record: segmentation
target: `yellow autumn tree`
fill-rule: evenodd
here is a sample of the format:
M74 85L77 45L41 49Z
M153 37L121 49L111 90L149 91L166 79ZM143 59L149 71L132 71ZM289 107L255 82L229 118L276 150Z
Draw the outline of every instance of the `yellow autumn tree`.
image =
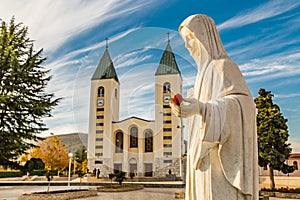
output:
M88 168L87 167L87 160L84 160L81 166L81 170L86 173Z
M39 143L39 147L35 148L34 148L30 154L32 158L41 158L42 160L45 164L45 168L49 170L54 170L63 171L68 165L68 153L66 149L66 145L61 141L60 140L58 136L50 136L44 140Z
M76 172L80 172L79 171L86 173L87 171L87 160L84 160L82 163L75 161L74 164Z
M24 166L25 164L29 159L29 152L28 154L29 150L26 150L24 154L22 154L22 156L20 158L20 165Z

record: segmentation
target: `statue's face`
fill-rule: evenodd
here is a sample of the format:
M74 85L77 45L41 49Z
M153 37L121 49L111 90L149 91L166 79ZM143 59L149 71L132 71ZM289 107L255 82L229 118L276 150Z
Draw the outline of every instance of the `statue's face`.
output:
M186 48L188 49L190 54L194 59L194 60L198 61L200 54L200 48L201 44L192 32L187 28L183 26L182 26L179 31L183 39L184 39Z
M194 48L195 42L195 37L191 34L190 30L185 27L182 27L180 31L181 36L182 36L185 41L185 45L187 49L191 52L192 52L196 49Z

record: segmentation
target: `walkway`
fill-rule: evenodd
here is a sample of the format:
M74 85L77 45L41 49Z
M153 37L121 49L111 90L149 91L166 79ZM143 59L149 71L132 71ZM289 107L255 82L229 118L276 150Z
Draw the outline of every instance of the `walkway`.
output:
M98 196L94 197L85 198L85 200L127 200L131 199L136 200L174 200L175 198L175 193L183 190L184 189L174 188L144 188L143 190L139 190L135 191L118 193L98 193ZM76 199L79 200L83 200L81 199Z

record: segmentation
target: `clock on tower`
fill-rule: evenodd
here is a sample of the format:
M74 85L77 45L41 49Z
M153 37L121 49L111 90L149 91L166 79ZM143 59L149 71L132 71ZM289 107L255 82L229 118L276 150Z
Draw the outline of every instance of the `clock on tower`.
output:
M170 96L169 95L165 95L164 97L163 95L163 101L164 103L168 103L170 100Z
M104 104L104 100L102 99L98 99L97 102L97 106L103 106Z

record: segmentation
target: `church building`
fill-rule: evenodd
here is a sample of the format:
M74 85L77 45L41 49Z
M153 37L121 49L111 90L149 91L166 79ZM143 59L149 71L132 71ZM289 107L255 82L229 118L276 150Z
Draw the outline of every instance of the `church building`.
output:
M111 173L121 171L127 172L128 177L130 172L139 177L164 177L170 172L178 177L182 177L182 160L181 158L184 153L184 139L180 119L173 114L169 105L170 98L178 93L182 94L182 77L168 38L168 42L157 68L155 75L155 107L155 120L148 120L133 116L123 120L119 120L120 82L113 63L109 53L107 44L103 55L91 79L90 105L89 118L88 161L88 167L91 171L94 169L100 169L100 176L106 177Z

